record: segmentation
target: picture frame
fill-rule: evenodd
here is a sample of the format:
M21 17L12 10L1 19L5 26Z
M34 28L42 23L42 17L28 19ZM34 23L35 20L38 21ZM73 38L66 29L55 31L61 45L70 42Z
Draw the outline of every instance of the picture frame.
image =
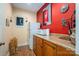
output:
M16 25L19 26L23 26L24 24L24 18L22 17L16 17Z
M9 18L6 18L6 27L9 27L10 25Z

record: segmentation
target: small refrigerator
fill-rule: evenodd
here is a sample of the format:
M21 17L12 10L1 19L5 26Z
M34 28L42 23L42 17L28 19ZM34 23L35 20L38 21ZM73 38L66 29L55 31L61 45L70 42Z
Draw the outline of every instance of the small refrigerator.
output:
M28 39L29 43L27 44L29 44L29 48L32 49L33 49L33 35L37 33L40 27L40 23L29 23L29 31L30 29L29 34L29 41Z

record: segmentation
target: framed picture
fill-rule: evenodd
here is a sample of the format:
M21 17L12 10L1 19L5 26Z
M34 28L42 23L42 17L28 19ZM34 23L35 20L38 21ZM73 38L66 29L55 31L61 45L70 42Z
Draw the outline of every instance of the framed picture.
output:
M19 26L23 26L24 24L24 18L22 17L16 17L16 25Z
M43 23L45 26L48 21L48 10L44 10L43 15Z

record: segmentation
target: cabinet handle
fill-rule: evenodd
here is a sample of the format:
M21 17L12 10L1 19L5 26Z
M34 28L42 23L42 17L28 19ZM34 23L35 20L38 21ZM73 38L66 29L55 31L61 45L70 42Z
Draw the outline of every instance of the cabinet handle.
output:
M4 41L3 43L1 42L0 42L0 46L5 45Z

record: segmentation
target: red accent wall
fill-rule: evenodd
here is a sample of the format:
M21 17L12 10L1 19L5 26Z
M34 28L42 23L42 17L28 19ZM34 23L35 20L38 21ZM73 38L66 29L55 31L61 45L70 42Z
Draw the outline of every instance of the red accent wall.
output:
M51 11L52 15L51 14L52 18L52 24L51 25L43 26L41 25L41 27L42 29L49 28L50 29L50 33L55 33L68 34L68 26L62 26L62 18L68 19L67 20L67 22L72 15L73 15L75 8L75 4L73 3L69 3L69 10L65 13L64 14L60 12L60 10L61 6L65 4L66 3L52 3L51 9L52 7L52 13ZM41 23L42 24L43 20L43 17L42 12L44 8L49 4L47 3L45 4L38 10L37 15L37 21ZM73 18L74 20L74 17Z

